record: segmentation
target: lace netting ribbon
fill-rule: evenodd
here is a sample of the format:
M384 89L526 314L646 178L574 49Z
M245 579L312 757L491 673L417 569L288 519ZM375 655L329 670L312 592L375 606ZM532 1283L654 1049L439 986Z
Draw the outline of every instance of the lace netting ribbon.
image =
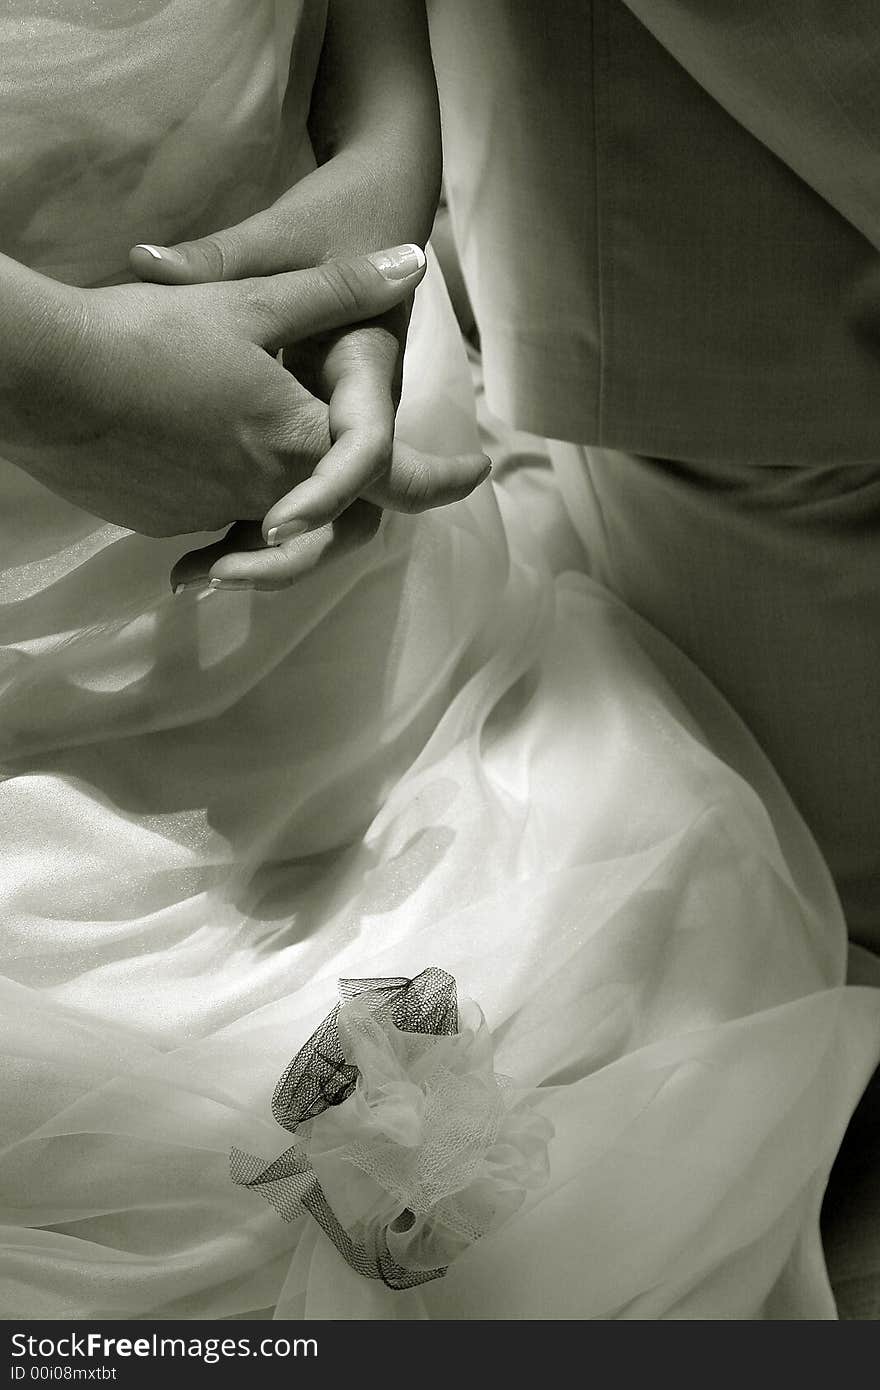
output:
M404 1033L441 1037L457 1034L459 1022L455 979L441 970L430 966L413 979L403 978L339 980L341 1000L288 1065L274 1090L271 1112L280 1125L292 1133L331 1107L342 1105L355 1091L360 1073L358 1067L346 1059L339 1028L340 1010L356 999L377 1024L389 1024ZM380 1279L393 1290L407 1289L445 1275L447 1265L426 1269L407 1269L394 1258L388 1248L388 1231L399 1234L415 1225L415 1213L405 1208L388 1225L373 1232L371 1239L355 1240L331 1208L306 1150L296 1143L270 1163L234 1148L230 1156L231 1181L257 1191L288 1222L308 1210L348 1264L364 1277Z

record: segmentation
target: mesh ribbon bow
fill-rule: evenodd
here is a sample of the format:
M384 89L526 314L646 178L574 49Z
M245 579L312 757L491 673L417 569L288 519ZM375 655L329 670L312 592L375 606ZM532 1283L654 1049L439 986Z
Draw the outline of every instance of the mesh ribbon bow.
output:
M400 1291L445 1275L450 1260L511 1214L524 1201L526 1189L545 1182L550 1125L529 1106L513 1098L511 1084L493 1071L491 1039L479 1009L470 1006L471 1025L460 1029L455 980L432 966L414 978L340 980L340 1002L285 1069L271 1100L274 1118L296 1137L294 1143L271 1164L234 1148L231 1155L231 1179L260 1193L288 1221L308 1211L354 1270Z

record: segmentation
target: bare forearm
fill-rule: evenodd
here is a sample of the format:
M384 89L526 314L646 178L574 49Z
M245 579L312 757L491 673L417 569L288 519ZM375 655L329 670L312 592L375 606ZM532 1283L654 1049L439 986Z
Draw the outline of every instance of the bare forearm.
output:
M309 127L319 166L279 197L273 205L196 243L183 243L161 255L135 246L130 263L139 277L169 284L185 283L193 273L200 280L271 274L311 266L338 256L412 242L423 245L431 230L439 194L441 157L438 105L423 0L329 0L328 24L312 96Z
M308 124L320 167L296 189L299 251L305 229L312 238L316 261L336 253L412 241L423 245L430 232L439 194L441 163L439 116L423 0L330 0L326 35Z
M65 362L69 363L79 336L78 292L56 282L0 254L0 440L7 455L26 467L28 451L20 449L22 433L28 434L27 423L35 417L43 417L45 429L52 424L44 419L51 393L64 394L67 374L64 369Z
M140 277L169 284L267 275L379 248L413 242L423 245L431 229L439 191L441 164L438 104L423 0L328 0L328 19L308 122L319 166L269 207L232 227L176 248L133 248L132 267ZM329 337L299 343L284 356L293 374L327 402L342 379L353 376L372 382L377 418L374 433L382 436L400 385L401 355L408 323L408 303L392 312Z
M288 219L284 198L276 207L279 238L293 237L299 263L320 261L336 255L407 242L424 245L430 233L438 201L442 163L438 103L423 0L330 0L326 33L310 111L309 128L319 167L295 187L295 214ZM408 308L402 306L380 323L352 330L342 355L348 363L352 354L372 363L387 362L383 375L398 363L395 393L399 388L399 351L406 339ZM316 360L308 348L290 356L290 365L318 394L327 395L336 382L335 355L322 350Z

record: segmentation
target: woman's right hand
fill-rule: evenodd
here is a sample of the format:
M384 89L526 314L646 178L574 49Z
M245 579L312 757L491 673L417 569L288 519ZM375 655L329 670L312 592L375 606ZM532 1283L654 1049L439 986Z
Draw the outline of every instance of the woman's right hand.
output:
M406 247L290 273L221 283L173 287L140 283L95 290L72 290L15 268L48 289L48 305L29 343L11 341L9 314L0 313L10 360L0 392L0 451L56 493L105 519L148 535L159 536L218 529L240 518L261 518L278 499L309 474L330 447L327 409L283 368L273 355L280 346L386 312L411 294L424 273L424 258Z

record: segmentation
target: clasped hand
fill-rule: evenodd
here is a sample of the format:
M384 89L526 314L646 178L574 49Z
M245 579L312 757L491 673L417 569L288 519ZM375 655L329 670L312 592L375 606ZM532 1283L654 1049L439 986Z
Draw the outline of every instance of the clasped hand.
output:
M485 455L428 456L394 439L394 415L399 396L401 357L412 292L424 273L425 258L418 248L397 248L398 255L408 255L413 265L391 270L396 299L386 290L380 306L370 277L357 270L364 258L328 262L306 273L319 279L328 274L341 305L348 304L349 322L337 329L326 315L323 332L292 334L285 343L284 362L299 402L298 440L319 453L288 488L277 490L261 524L240 519L223 540L184 556L171 575L175 585L211 584L230 587L279 588L293 583L303 572L371 538L378 526L382 508L417 512L465 497L490 471ZM220 236L174 248L134 247L131 266L143 279L173 287L245 283L251 275L261 275L264 295L271 294L279 257L278 237L240 236L233 230ZM376 260L385 264L390 253L378 253Z
M27 288L39 306L32 350L15 360L14 378L3 384L3 453L56 493L106 520L154 537L235 527L220 545L184 558L171 583L218 576L270 589L287 584L329 552L360 543L376 529L379 505L390 504L413 510L468 494L484 470L483 458L439 460L436 472L409 451L387 457L370 501L347 505L379 468L349 437L333 460L332 410L279 363L278 350L387 313L410 296L424 272L424 258L409 248L335 261L307 270L219 282L173 286L139 283L85 291L56 284L28 272ZM267 536L273 526L280 528L278 504L308 487L303 529L314 533L306 538ZM340 405L357 419L358 393L366 391L369 376L356 375L352 399L341 398ZM393 407L388 402L389 432L393 427Z

